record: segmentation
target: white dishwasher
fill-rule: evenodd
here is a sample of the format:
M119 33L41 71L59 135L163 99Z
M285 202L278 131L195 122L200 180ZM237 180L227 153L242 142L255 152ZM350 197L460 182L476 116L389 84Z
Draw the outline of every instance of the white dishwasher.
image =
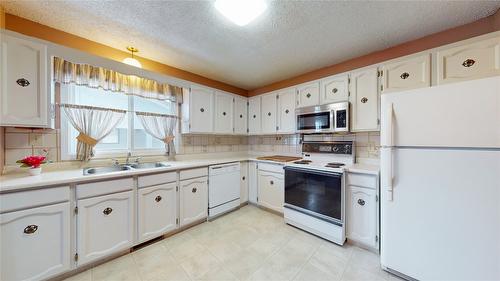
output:
M240 202L240 163L238 162L232 163L209 166L209 219L239 207Z

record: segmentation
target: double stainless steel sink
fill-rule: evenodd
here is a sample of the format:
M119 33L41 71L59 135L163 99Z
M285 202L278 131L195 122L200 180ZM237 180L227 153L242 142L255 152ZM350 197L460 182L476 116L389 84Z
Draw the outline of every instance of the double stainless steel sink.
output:
M168 167L172 165L169 165L158 162L154 163L140 163L122 164L110 166L85 168L83 170L83 175L89 175L104 174L122 171L141 169L148 169Z

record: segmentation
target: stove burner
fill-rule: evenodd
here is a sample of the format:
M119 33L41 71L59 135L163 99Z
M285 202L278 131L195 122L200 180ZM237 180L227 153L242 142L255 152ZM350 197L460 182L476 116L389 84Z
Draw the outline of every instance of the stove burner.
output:
M339 168L345 165L346 164L335 162L331 162L333 163L327 163L329 164L325 165L325 167L332 168Z
M311 160L301 160L293 162L295 164L308 164L312 162Z

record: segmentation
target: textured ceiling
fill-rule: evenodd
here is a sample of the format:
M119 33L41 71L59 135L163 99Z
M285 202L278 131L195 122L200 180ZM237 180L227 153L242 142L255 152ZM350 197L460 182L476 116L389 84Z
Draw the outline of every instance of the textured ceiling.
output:
M228 21L215 10L212 1L0 1L7 12L119 49L132 45L140 49L139 55L242 88L253 89L261 86L395 45L430 34L474 21L492 14L500 7L500 1L275 1L269 1L268 10L253 22L242 28Z

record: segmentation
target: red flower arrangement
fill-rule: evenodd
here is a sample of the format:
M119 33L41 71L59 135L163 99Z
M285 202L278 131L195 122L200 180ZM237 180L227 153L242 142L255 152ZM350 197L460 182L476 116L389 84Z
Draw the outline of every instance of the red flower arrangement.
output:
M47 152L45 149L44 152L46 152L46 155L35 155L27 156L24 158L20 160L16 161L16 163L22 164L21 167L39 168L41 164L43 164L47 163L46 158L47 160Z

